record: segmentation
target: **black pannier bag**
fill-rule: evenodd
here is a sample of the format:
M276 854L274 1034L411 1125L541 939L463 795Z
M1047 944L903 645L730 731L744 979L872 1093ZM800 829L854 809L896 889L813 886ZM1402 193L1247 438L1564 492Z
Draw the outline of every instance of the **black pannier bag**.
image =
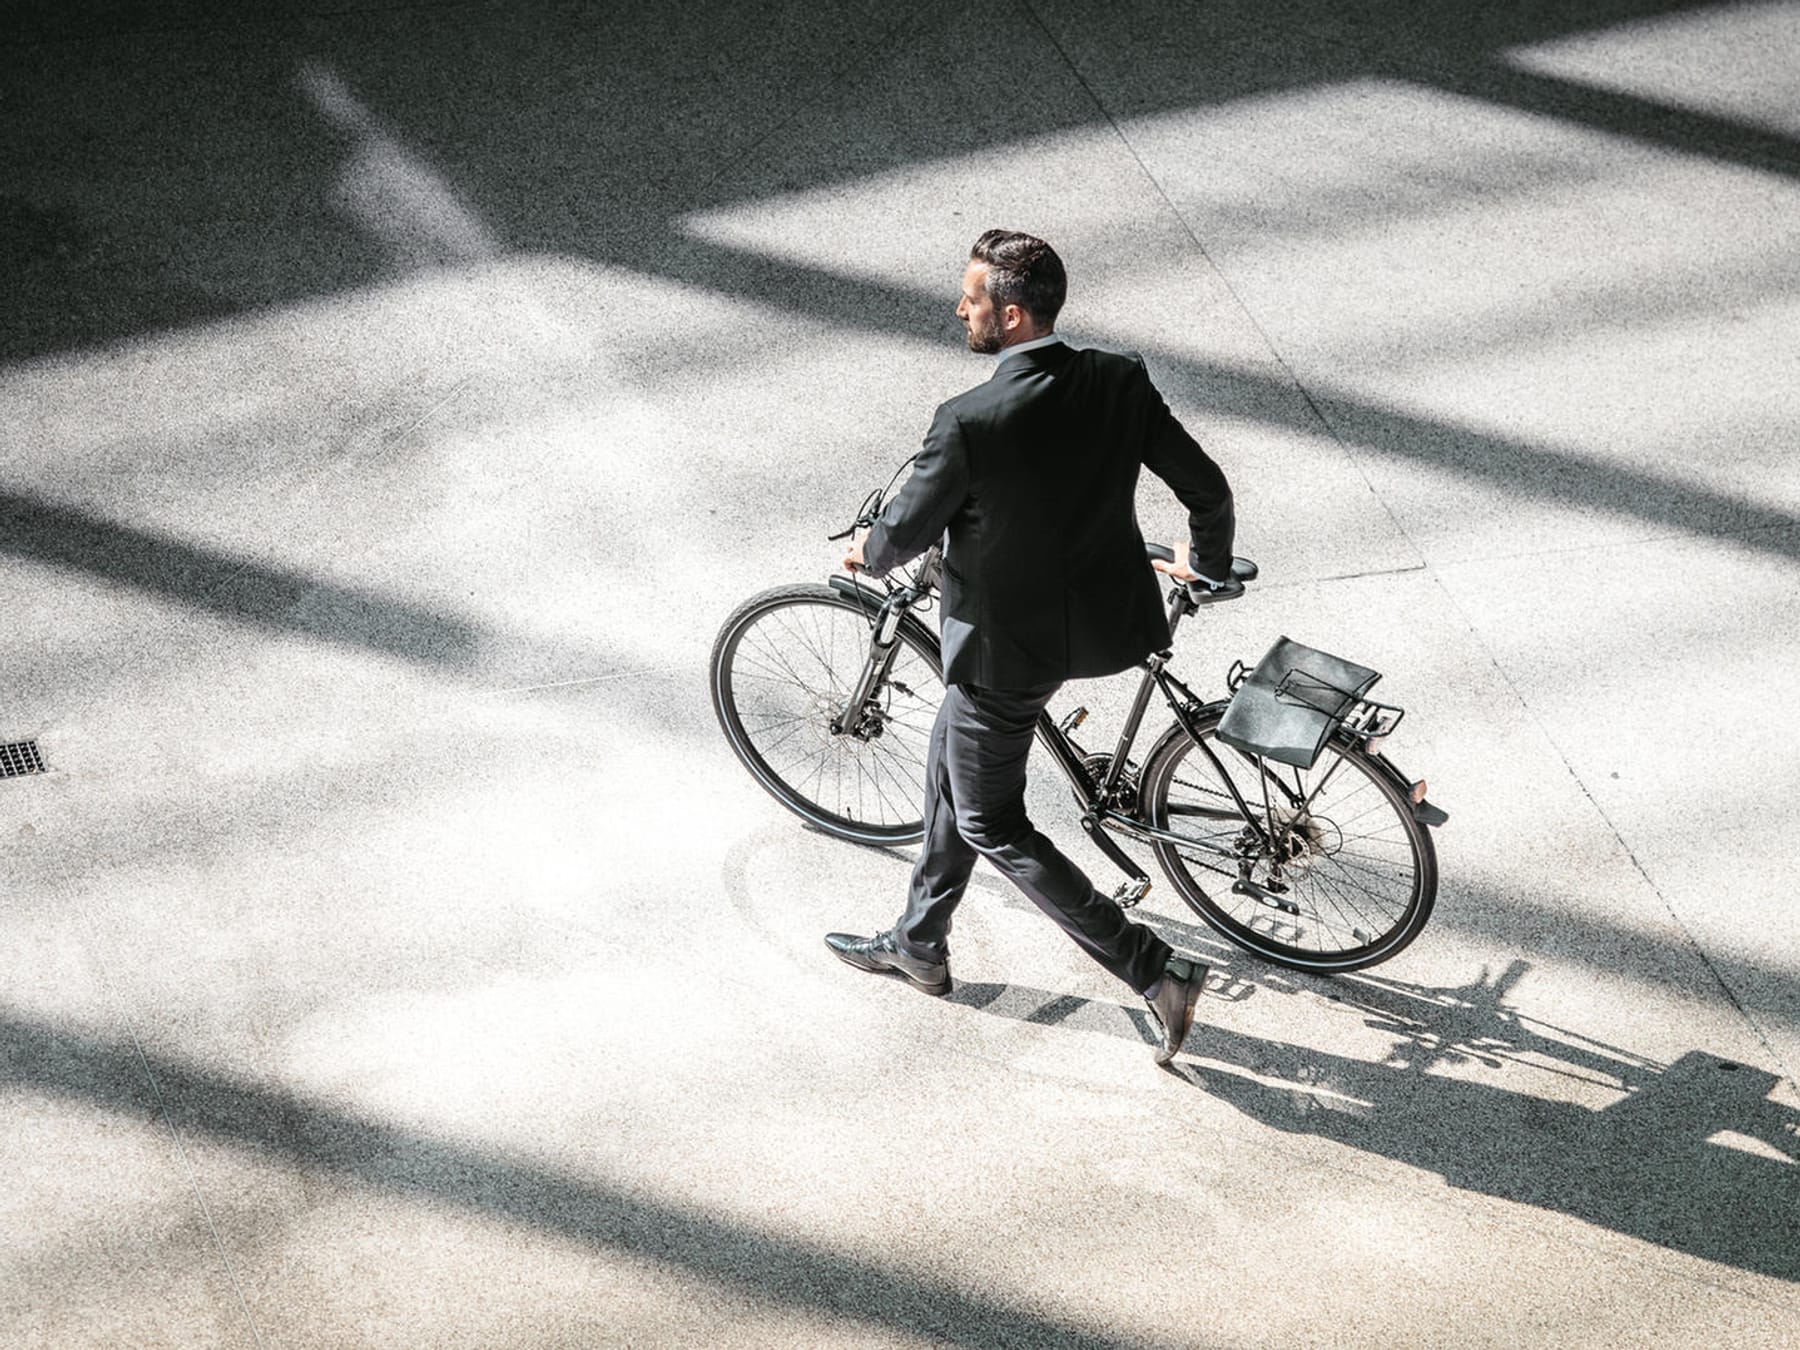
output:
M1303 645L1282 635L1236 688L1216 731L1217 739L1229 746L1296 767L1311 769L1330 734L1362 701L1364 695L1381 677L1377 671Z

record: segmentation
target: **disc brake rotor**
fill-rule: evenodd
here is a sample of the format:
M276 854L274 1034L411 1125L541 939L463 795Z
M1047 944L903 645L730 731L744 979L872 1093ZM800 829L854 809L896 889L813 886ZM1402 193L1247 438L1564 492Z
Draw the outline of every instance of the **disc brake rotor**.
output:
M1343 842L1341 831L1329 818L1320 817L1305 811L1286 809L1277 812L1273 863L1279 870L1304 871L1320 860L1338 852Z

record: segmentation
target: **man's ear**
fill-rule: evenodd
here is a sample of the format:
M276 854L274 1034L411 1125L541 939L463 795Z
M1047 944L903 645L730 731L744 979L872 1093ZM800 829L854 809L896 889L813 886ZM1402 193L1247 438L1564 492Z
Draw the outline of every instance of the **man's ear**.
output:
M1010 331L1016 329L1023 322L1025 317L1022 308L1015 304L1007 304L1002 311L1002 325L1005 330Z

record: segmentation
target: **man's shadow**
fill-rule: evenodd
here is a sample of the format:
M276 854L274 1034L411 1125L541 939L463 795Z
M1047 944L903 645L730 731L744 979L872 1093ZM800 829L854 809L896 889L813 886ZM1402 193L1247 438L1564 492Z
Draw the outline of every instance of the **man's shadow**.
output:
M1203 1011L1171 1073L1273 1129L1325 1138L1436 1173L1453 1186L1575 1217L1669 1249L1788 1280L1800 1280L1800 1111L1770 1100L1778 1076L1693 1049L1667 1065L1526 1017L1507 1006L1506 995L1531 968L1519 960L1499 976L1456 988L1434 988L1362 975L1310 981L1270 970L1269 988L1296 992L1307 986L1363 1015L1364 1024L1396 1038L1390 1055L1378 1064L1207 1025ZM949 996L954 1003L1023 1022L1070 1027L1153 1043L1157 1036L1147 1011L1014 985L963 983ZM1615 1091L1618 1097L1600 1109L1431 1072L1465 1062L1503 1071L1513 1063ZM1241 999L1259 986L1216 974L1207 991Z

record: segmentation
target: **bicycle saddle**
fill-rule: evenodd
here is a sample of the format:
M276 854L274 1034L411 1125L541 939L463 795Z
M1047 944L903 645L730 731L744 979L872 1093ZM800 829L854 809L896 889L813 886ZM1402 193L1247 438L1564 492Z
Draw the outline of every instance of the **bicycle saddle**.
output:
M1188 583L1190 597L1198 604L1215 603L1240 597L1244 592L1244 583L1256 579L1260 570L1253 560L1241 557L1233 557L1230 577L1224 585L1214 589L1198 583ZM1147 557L1172 564L1176 560L1173 550L1167 546L1146 542L1145 546Z

